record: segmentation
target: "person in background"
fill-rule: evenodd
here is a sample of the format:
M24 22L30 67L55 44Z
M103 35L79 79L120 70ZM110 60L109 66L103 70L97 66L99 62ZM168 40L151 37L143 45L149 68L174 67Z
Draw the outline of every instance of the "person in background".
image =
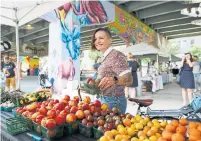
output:
M139 67L139 65L136 60L132 54L133 53L129 53L128 56L128 64L131 70L132 75L133 79L133 83L126 88L128 88L127 92L128 90L128 97L132 98L136 98L136 87L138 87L138 82L137 71Z
M201 89L201 62L198 61L198 57L196 56L194 56L194 60L195 64L193 68L193 71L195 83L195 88L194 92L196 92Z
M173 75L176 76L178 73L179 75L179 70L178 65L175 65L175 66L172 70Z
M93 76L93 79L96 80L98 75L98 69L101 64L100 63L96 63L93 65L93 69L95 72Z
M195 89L195 85L193 71L193 67L195 63L194 61L193 63L193 59L191 54L190 53L186 53L184 57L182 59L181 64L180 81L180 86L182 89L183 105L183 106L187 105L187 92L188 94L188 98L190 104L192 101L193 88L194 89Z
M5 90L7 91L11 90L10 88L10 84L12 87L14 91L16 87L15 76L15 68L16 68L14 63L12 61L11 63L8 56L5 56L4 59L4 64L3 69L6 76L6 85Z
M120 108L121 113L125 113L126 112L127 104L127 100L125 96L124 91L125 86L128 86L132 84L132 75L129 69L126 57L124 54L116 50L111 48L112 42L112 36L110 31L106 28L98 28L94 33L92 38L91 49L93 50L97 50L103 53L103 57L100 67L99 65L98 74L99 78L96 82L101 92L101 97L98 99L103 103L107 103L111 109L116 106L119 110Z

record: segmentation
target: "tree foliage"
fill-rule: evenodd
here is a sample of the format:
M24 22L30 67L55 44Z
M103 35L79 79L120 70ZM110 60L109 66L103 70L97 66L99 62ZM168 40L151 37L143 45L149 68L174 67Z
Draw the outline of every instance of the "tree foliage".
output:
M190 53L194 56L198 56L200 60L201 58L201 46L199 46L193 45L190 50Z
M94 51L90 50L88 56L89 54L89 58L93 60L94 60L99 57L102 57L104 55L102 53L96 50Z

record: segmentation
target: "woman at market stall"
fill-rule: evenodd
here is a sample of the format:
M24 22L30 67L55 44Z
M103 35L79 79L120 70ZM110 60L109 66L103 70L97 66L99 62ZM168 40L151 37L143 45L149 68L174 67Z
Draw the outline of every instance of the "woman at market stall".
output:
M132 84L132 75L129 69L126 58L124 54L116 50L111 48L112 40L112 36L109 30L105 28L98 28L94 33L92 39L92 50L97 50L103 53L103 57L101 65L99 66L98 73L98 80L99 78L100 82L98 85L101 91L101 95L100 100L102 103L106 103L108 104L110 108L115 107L115 106L120 109L121 113L125 113L127 106L127 100L124 93L124 87Z
M139 65L136 59L132 54L133 53L129 53L127 57L128 61L128 64L130 68L132 74L133 80L136 80L134 81L133 82L133 83L127 87L127 89L128 97L133 98L137 97L136 96L136 89L138 86L138 82L137 71L139 67Z
M190 104L192 101L192 97L193 89L195 89L195 85L193 71L192 73L194 64L192 56L190 53L186 53L184 57L182 59L181 64L180 81L180 86L182 89L183 105L187 105L187 92L188 94L188 98Z

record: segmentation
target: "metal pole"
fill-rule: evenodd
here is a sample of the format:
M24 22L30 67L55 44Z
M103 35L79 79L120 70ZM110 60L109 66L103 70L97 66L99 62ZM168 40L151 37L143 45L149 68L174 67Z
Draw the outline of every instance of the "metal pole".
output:
M19 22L17 14L18 10L17 8L14 8L16 20L14 20L14 21L16 25L15 30L16 28L16 48L17 62L16 66L17 70L16 68L17 78L17 84L16 88L17 90L20 89L20 69L19 54L19 24L18 26Z
M156 58L157 66L157 72L159 68L159 56L160 55L156 54Z
M16 46L17 60L17 66L16 64L17 72L17 87L16 88L17 90L20 89L20 68L19 53L19 32L18 28L19 30L18 21L14 22L16 23L16 29L15 27L16 31Z

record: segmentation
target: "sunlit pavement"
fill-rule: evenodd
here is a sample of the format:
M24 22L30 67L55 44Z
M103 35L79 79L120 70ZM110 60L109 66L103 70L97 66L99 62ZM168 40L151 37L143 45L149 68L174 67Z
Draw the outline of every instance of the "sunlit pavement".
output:
M24 92L33 92L40 88L39 81L38 80L38 76L23 76L22 80L20 80L20 90Z

